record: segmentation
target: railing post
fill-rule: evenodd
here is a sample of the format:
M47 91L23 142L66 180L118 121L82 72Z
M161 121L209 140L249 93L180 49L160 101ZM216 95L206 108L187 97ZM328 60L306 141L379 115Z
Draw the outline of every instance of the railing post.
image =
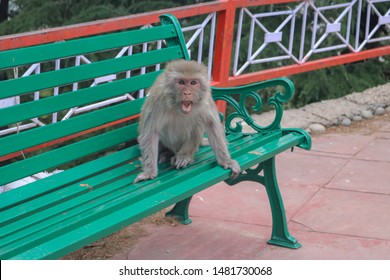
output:
M237 0L225 0L226 4L227 2L226 10L220 11L218 15L216 33L216 40L214 56L213 68L212 72L213 84L217 86L226 86L228 83L230 72L234 31L235 14L237 5ZM220 112L225 112L226 107L226 103L222 101L217 101L217 105Z

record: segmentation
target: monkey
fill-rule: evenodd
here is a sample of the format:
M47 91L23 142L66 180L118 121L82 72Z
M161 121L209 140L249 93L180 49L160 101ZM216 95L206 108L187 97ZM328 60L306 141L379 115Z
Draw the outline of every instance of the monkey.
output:
M141 153L142 172L136 178L134 182L153 179L158 175L158 162L171 161L171 165L177 169L181 169L194 162L194 155L201 144L205 132L209 143L215 154L218 164L227 169L232 169L231 177L236 178L241 171L238 162L232 159L227 148L227 142L223 126L220 120L216 105L212 98L206 66L197 62L180 59L167 63L164 71L157 78L150 89L141 110L138 132L139 132L138 141Z

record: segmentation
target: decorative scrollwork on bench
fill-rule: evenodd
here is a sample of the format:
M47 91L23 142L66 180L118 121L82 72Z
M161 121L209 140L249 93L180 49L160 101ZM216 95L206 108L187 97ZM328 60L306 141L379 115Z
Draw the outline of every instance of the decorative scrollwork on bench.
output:
M283 114L283 104L289 101L293 97L294 91L294 86L290 80L281 78L249 85L229 88L212 88L212 92L214 100L224 100L236 110L228 115L225 120L225 125L227 133L238 133L242 132L242 124L236 120L241 119L257 132L263 134L280 128L280 124ZM263 106L263 101L258 91L269 87L283 87L283 92L279 91L273 96L268 99L267 104L275 108L275 117L270 125L263 126L259 125L248 112L248 100L253 99L255 104L250 107L253 112L260 112ZM240 96L238 101L234 98L235 95Z

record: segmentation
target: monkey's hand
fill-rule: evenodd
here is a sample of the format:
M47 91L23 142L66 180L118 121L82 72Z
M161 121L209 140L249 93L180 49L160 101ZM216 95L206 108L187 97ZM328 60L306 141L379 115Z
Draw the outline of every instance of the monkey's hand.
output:
M157 176L157 172L149 171L145 171L138 174L138 175L134 181L134 183L136 183L140 181L148 180L153 179Z
M234 179L240 174L241 170L240 166L236 160L229 160L229 161L221 163L219 164L225 169L232 169L231 178Z

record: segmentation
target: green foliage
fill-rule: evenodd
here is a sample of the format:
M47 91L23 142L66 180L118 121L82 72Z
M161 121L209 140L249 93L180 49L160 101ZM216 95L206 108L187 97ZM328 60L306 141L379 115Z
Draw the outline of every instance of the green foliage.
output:
M0 24L0 36L48 28L61 26L78 23L139 13L192 4L199 2L208 2L206 1L194 1L182 0L160 1L145 0L141 1L133 0L44 0L11 0L11 3L15 10L10 16L10 20Z

